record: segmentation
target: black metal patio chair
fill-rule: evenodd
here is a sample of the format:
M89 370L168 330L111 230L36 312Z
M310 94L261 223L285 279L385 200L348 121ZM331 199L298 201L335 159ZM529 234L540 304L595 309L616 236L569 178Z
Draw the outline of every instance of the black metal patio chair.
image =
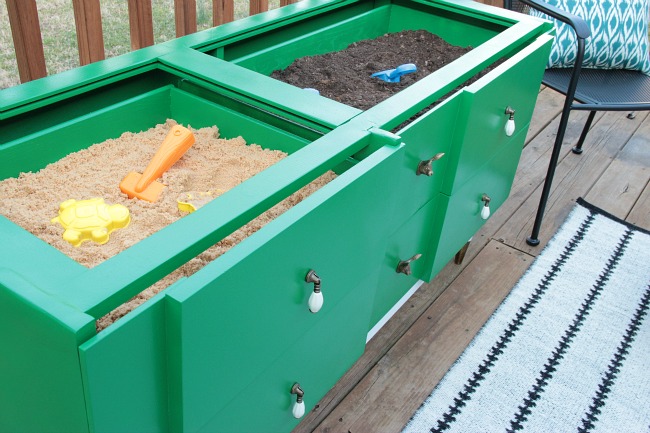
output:
M540 245L539 234L545 210L571 110L585 110L590 112L579 139L572 151L576 154L582 153L582 146L597 111L637 111L650 110L650 77L642 72L623 69L595 69L582 67L585 51L585 42L592 34L587 22L583 19L540 0L504 0L504 8L523 13L529 13L531 7L569 25L576 34L577 52L573 68L550 68L545 71L542 83L566 96L560 121L531 235L527 239L527 243L532 246Z

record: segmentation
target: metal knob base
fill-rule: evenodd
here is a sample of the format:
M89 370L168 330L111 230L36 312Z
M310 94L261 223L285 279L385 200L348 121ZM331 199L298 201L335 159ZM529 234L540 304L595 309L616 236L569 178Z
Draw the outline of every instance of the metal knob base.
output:
M406 275L411 275L412 271L410 263L414 261L419 259L422 255L423 254L417 254L415 255L409 259L400 261L397 266L396 271L398 273L402 273Z

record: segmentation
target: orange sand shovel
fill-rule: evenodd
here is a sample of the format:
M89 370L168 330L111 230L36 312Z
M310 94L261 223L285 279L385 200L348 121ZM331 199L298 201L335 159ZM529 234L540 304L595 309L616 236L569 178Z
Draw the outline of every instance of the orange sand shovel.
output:
M160 147L146 168L143 174L132 172L127 175L120 184L120 189L131 198L136 197L151 202L155 202L159 197L164 187L162 183L154 181L157 179L181 158L186 151L194 144L195 139L191 131L183 126L175 125L171 129Z

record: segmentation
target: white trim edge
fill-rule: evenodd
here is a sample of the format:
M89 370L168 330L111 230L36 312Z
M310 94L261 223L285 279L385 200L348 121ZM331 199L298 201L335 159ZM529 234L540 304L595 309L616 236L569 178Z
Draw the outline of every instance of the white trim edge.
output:
M409 298L413 295L424 282L423 280L418 280L405 294L378 322L368 333L367 336L366 345L376 334L388 321L398 310L401 306L407 302Z

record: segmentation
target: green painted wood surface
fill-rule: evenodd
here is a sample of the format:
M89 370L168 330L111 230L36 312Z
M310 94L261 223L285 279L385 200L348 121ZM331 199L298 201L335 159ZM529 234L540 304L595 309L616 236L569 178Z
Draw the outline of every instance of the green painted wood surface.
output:
M396 229L421 208L439 194L447 170L448 156L456 127L460 104L460 95L454 95L419 118L397 133L405 144L405 157L402 165L394 174L394 181L401 184L400 189L401 193L396 196L396 202L393 228ZM428 160L440 153L445 154L440 159L432 162L433 175L429 176L416 174L420 162Z
M0 268L0 339L2 350L0 361L0 431L16 433L51 432L83 432L88 431L84 396L77 349L80 343L91 336L94 331L94 319L65 305L56 302L25 278L6 268Z
M367 4L360 4L338 9L328 14L320 15L316 18L308 21L301 21L291 25L287 25L270 32L266 32L264 38L250 38L233 43L225 44L222 48L224 59L244 67L269 76L275 69L284 69L299 57L322 54L329 52L343 50L350 44L354 42L379 36L387 31L390 12L390 6L377 7L369 9Z
M230 433L267 432L289 431L301 421L292 417L291 410L295 397L288 392L296 381L305 392L306 411L310 411L348 369L363 352L365 346L366 334L365 330L369 319L368 300L372 299L377 281L377 271L364 277L360 285L349 291L349 295L344 299L322 320L309 330L275 361L266 365L266 369L248 386L240 390L232 401L198 431L209 433L219 432Z
M185 80L192 82L216 83L229 91L232 98L261 104L263 108L279 116L304 124L311 123L323 131L329 130L347 121L361 112L357 109L338 103L333 100L316 95L258 74L252 71L196 51L197 50L179 50L160 58L161 63L167 66L186 73Z
M47 128L55 128L59 125L104 109L109 106L121 103L144 93L155 90L173 83L176 79L152 66L143 70L135 69L116 82L108 83L104 82L102 87L93 90L87 86L82 86L60 96L61 101L54 97L44 97L33 105L25 104L31 108L24 113L19 110L12 111L13 116L3 119L0 112L0 147L26 136L39 133ZM46 105L38 109L39 104Z
M449 157L449 170L443 185L443 192L448 195L452 194L479 170L511 137L506 136L504 128L508 117L505 113L507 107L515 108L515 123L519 129L529 124L535 104L543 72L543 67L546 63L550 49L551 37L543 36L488 74L481 80L464 89L461 111L461 116Z
M0 216L0 231L4 248L0 248L0 268L9 270L29 279L30 283L42 290L49 295L54 295L57 290L64 288L70 277L83 274L87 269L69 257L3 216Z
M217 125L221 138L235 138L241 136L246 140L247 144L257 144L263 148L277 150L291 154L309 144L307 140L270 125L261 123L236 111L225 108L197 96L172 88L170 92L170 99L171 117L180 123L190 125L195 128L207 127Z
M475 47L492 38L505 29L504 22L497 19L489 20L477 18L474 10L462 7L462 2L449 4L438 3L434 13L429 13L431 2L395 1L392 5L390 19L386 32L398 32L404 30L410 30L425 29L441 37L450 44L465 47Z
M22 137L0 147L0 157L8 163L2 163L0 175L2 179L9 177L17 177L20 172L37 171L67 155L110 138L116 138L126 131L138 132L161 123L171 117L169 88L162 88L128 100L78 117L73 119Z
M388 240L388 244L383 258L371 317L368 328L370 330L417 281L426 277L429 271L428 263L432 263L435 252L431 245L430 239L435 228L434 223L438 206L438 197L436 196L416 213L405 221L403 225L391 234ZM400 261L407 260L417 254L423 255L418 259L412 262L411 267L412 271L411 276L395 272Z
M168 389L166 319L165 299L163 294L151 300L138 309L136 313L127 316L80 346L79 353L86 396L90 429L94 432L170 432L168 420Z
M205 80L193 77L182 79L178 84L179 89L230 110L257 121L266 126L276 128L309 142L316 140L331 130L335 126L323 124L320 120L313 121L293 112L287 112L275 107L271 109L258 100L253 100L240 94L235 93L225 89L211 79ZM232 133L238 133L231 129Z
M200 428L234 397L236 392L252 383L266 368L307 334L321 321L328 320L327 332L341 336L350 332L357 336L357 350L365 344L366 328L348 327L344 321L327 319L349 292L360 285L364 277L375 274L385 247L385 235L388 231L391 209L387 202L375 199L373 191L380 189L388 201L395 191L390 182L390 174L403 156L403 147L383 147L264 228L230 250L220 258L169 291L170 303L169 326L174 329L175 342L170 345L170 367L179 373L172 385L173 431L194 431ZM314 286L303 281L309 269L314 269L322 280L322 288L325 301L322 310L315 314L308 312L307 301ZM367 323L373 299L364 302L342 305L349 314L358 314ZM326 365L321 364L323 378L312 377L322 391L331 380ZM339 350L341 357L349 363L345 348L322 346L322 351ZM321 338L322 329L314 332L314 338Z
M468 181L450 197L443 194L439 203L438 212L433 225L436 229L431 239L432 249L436 255L427 259L429 268L423 279L427 280L438 273L464 244L476 233L485 222L480 215L483 204L481 200L483 193L487 194L491 198L490 207L492 215L507 198L512 184L527 131L527 124L521 130Z

